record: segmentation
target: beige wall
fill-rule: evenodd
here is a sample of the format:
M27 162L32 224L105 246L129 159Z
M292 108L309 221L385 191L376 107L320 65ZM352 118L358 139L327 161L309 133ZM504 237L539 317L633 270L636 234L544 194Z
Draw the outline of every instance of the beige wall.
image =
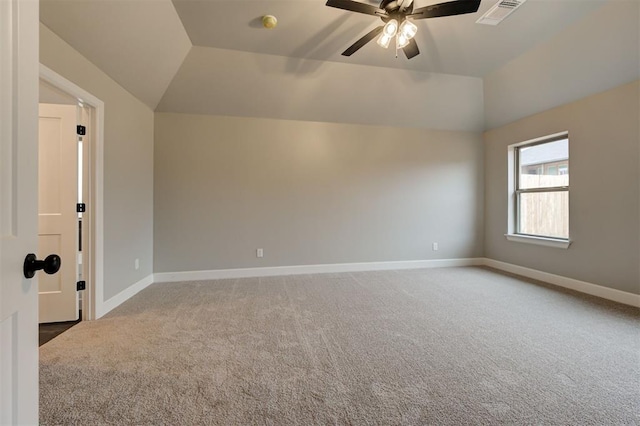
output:
M154 259L156 272L168 272L249 267L473 257L482 256L483 204L482 138L479 133L456 132L326 123L163 113L155 113L155 132ZM255 249L264 248L264 259L256 258ZM430 250L433 241L440 243L440 251Z
M485 133L485 257L589 282L629 292L640 293L640 223L638 219L640 215L640 82L636 81L581 100L534 115ZM568 250L557 249L507 241L504 236L507 231L507 145L555 133L569 130L570 168L570 237L573 242Z
M40 62L103 101L105 105L104 146L104 298L108 299L153 272L153 111L125 90L46 27L40 24ZM140 270L134 270L134 258L140 259Z

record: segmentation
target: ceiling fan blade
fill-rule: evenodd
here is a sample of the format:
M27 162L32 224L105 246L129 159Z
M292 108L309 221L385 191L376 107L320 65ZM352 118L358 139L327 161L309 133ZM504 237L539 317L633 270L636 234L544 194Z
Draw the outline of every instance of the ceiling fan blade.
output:
M412 38L407 46L403 47L402 49L408 59L410 59L418 55L420 52L416 42L415 39Z
M480 6L481 0L456 0L432 5L416 9L408 16L414 19L422 19L458 15L476 12Z
M349 11L371 15L376 16L388 16L385 10L384 10L372 5L366 4L351 0L327 0L326 6L337 8Z
M365 35L354 43L341 54L344 56L350 56L369 42L379 35L382 31L385 26L379 26L374 29Z
M405 11L410 7L413 2L413 0L397 0L398 6L399 6L401 11Z

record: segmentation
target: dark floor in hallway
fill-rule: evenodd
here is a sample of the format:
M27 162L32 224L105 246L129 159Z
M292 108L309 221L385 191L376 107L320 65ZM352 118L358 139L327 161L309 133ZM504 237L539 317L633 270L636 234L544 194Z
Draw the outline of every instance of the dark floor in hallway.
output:
M56 323L51 323L39 324L39 346L43 345L69 329L80 322L81 320L79 319L75 321L60 322ZM82 317L81 312L78 318Z

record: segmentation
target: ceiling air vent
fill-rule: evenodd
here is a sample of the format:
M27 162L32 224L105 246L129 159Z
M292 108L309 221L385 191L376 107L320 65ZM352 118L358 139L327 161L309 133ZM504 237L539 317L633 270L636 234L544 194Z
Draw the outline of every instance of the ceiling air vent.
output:
M527 0L501 0L487 11L483 16L475 22L479 24L492 25L497 25L523 4Z

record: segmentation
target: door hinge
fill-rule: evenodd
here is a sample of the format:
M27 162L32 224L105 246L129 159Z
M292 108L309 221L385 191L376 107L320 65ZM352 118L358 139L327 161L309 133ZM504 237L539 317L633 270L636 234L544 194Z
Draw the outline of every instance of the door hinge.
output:
M82 136L86 135L86 127L81 125L77 125L77 135Z
M86 204L84 203L77 203L77 213L82 213L86 212Z
M77 284L77 291L85 290L86 288L86 281L78 281Z

